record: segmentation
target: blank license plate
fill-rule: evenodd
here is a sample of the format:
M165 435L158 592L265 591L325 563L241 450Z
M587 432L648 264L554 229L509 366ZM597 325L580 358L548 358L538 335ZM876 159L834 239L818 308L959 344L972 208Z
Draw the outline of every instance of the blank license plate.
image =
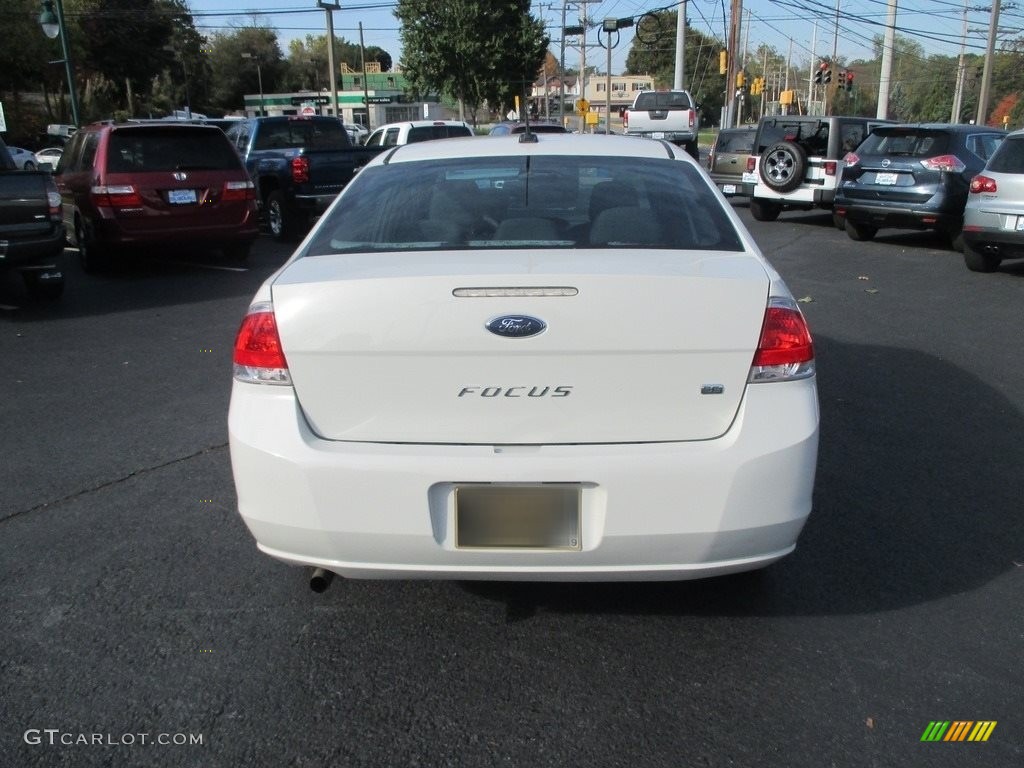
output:
M723 193L728 194L736 194L736 185L730 184L725 184L722 188Z
M580 550L581 486L567 484L544 484L540 485L469 485L455 487L455 528L456 548Z
M877 172L875 179L875 183L881 185L895 185L898 180L898 174L889 172Z
M665 136L664 132L656 131L651 134L653 139L663 139Z
M192 189L183 189L179 190L168 190L168 200L170 204L193 204L197 202L196 190Z
M1016 222L1016 228L1015 226L1016 231L1024 231L1024 216L1018 216Z

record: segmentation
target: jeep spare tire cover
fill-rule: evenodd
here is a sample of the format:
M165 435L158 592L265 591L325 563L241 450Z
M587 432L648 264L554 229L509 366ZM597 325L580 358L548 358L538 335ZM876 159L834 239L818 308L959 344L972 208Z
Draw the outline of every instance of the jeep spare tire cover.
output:
M762 153L759 165L759 174L766 185L773 190L780 193L788 192L797 188L804 180L808 164L806 154L802 147L792 141L783 141L771 145Z

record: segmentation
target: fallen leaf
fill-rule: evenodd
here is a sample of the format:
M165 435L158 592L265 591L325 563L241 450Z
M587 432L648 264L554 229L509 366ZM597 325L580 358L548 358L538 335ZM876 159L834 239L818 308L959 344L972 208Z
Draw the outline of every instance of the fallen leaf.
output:
M866 289L865 288L865 292L870 294L874 294L878 293L878 289L870 288Z
M866 281L870 280L870 276L860 275L857 279L862 281Z
M813 297L809 296L805 296L798 299L798 302L805 303L810 303L814 301Z
M874 727L874 720L871 716L866 719L866 724L869 729L873 729Z

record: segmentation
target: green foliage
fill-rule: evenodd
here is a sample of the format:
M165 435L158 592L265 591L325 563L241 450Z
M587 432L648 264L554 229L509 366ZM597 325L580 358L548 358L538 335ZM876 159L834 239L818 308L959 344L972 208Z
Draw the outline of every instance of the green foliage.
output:
M484 102L502 109L512 104L514 96L529 90L542 66L549 41L541 22L529 14L529 0L447 0L441 4L434 0L399 0L395 13L401 24L401 37L403 45L402 68L417 94L440 93L461 101L474 110Z
M229 32L218 32L210 37L205 48L211 74L210 87L210 111L217 114L239 109L243 103L244 95L259 93L261 78L263 93L274 93L283 84L287 66L280 50L274 30L268 27L251 26L236 29ZM255 58L246 58L242 54L248 54Z
M289 45L285 83L290 90L321 90L329 87L329 77L326 35L307 35L304 40L292 40ZM350 42L342 38L335 38L335 65L340 72L342 63L346 64L352 71L362 71L362 55L359 44ZM377 46L366 46L365 56L367 63L378 62L383 72L391 71L393 64L391 54Z

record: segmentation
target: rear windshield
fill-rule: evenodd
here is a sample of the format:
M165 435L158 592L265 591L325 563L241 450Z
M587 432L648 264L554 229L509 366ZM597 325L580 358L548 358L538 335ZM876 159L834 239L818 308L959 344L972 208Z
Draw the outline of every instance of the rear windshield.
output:
M754 131L733 132L724 132L719 135L715 148L717 153L737 153L744 154L749 153L752 148L754 139Z
M691 102L688 95L684 92L644 92L637 96L633 109L638 111L665 110L671 111L678 110L688 110L692 108Z
M218 129L190 129L159 127L115 130L110 133L107 162L107 171L117 173L186 170L241 170L241 161L223 132Z
M1011 173L1019 174L1024 173L1024 136L1008 137L1001 143L988 163L986 169L994 172Z
M408 143L413 143L444 138L472 136L472 130L466 126L462 126L440 125L441 126L415 126L410 129L407 139Z
M345 149L351 146L347 133L339 121L332 119L314 120L298 118L273 122L265 122L259 126L254 149L258 150L277 149Z
M778 142L785 141L797 142L812 156L822 156L827 154L829 135L829 122L825 120L787 120L781 118L777 120L763 122L759 133L757 154L761 154L768 147Z
M695 167L675 160L608 157L548 156L465 158L393 163L364 169L352 182L304 252L305 256L350 252L525 248L607 248L744 250L739 235L714 193Z
M926 158L947 153L950 143L950 136L948 132L916 128L876 128L857 150L859 155L881 155Z

